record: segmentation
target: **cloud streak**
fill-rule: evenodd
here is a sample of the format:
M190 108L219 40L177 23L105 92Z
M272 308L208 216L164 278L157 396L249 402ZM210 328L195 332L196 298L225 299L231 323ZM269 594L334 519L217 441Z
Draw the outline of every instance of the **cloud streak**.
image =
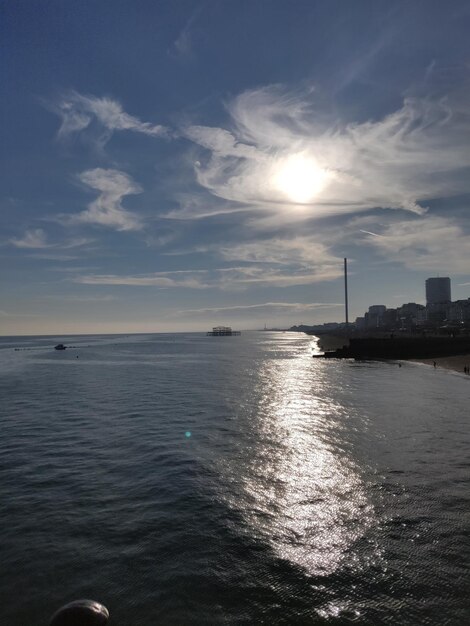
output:
M178 311L179 315L194 314L220 313L225 312L264 310L268 310L286 312L300 312L339 307L344 305L340 303L307 303L269 302L261 303L247 305L238 305L218 307L212 307L196 309L189 309Z
M137 287L177 288L206 289L219 289L227 291L235 291L244 290L251 287L255 288L272 286L281 287L312 284L341 277L342 268L339 262L326 267L322 266L315 268L299 267L295 266L275 267L268 264L246 265L247 266L194 270L189 269L175 272L157 272L149 274L129 275L104 274L85 275L74 278L74 282L92 285L119 285Z
M208 287L197 275L202 272L188 270L187 272L165 272L141 275L87 275L74 278L73 282L90 285L101 285L143 287L172 288L172 287L202 289ZM177 274L177 277L171 277L170 274ZM204 269L203 273L207 273Z
M71 249L81 247L90 244L93 240L85 238L76 238L64 241L65 242L52 242L48 241L47 236L43 229L28 229L22 238L12 238L7 242L18 248L34 250L35 249Z

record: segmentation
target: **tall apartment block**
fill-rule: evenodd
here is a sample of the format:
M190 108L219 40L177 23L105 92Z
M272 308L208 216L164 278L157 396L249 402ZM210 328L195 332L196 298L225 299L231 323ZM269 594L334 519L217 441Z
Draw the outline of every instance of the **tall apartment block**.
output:
M447 302L451 302L451 283L449 277L432 277L434 278L429 278L425 281L426 299L426 304L430 305Z

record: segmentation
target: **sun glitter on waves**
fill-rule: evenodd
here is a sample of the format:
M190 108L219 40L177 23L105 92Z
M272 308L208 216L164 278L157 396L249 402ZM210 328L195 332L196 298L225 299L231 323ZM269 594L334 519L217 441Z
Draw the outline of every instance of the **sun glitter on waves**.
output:
M318 166L314 159L301 153L297 153L282 159L274 175L273 180L274 186L289 198L292 202L303 204L310 202L322 191L328 181L330 175L328 171Z

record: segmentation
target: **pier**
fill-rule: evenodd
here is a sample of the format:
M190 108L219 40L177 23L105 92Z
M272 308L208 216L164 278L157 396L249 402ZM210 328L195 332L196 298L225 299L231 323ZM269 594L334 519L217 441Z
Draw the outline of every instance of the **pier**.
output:
M212 331L207 331L207 336L237 336L241 335L241 331L236 330L232 330L232 328L231 327L221 326L216 326L218 327L213 327Z

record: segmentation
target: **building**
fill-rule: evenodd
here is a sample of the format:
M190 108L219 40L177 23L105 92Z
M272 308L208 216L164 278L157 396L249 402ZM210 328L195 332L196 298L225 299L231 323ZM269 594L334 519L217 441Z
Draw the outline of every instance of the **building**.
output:
M451 300L451 283L449 277L432 277L434 278L429 278L425 281L426 299L426 305L434 305L439 303L450 302Z
M383 326L383 316L386 310L386 305L371 305L365 315L365 321L367 328L379 328Z
M425 323L427 318L426 315L426 308L421 304L410 302L411 303L406 303L397 309L397 316L400 321L400 328L411 330L412 328Z
M360 317L357 317L355 321L355 326L357 330L364 330L366 327L366 321L364 316Z
M406 331L411 333L440 332L470 330L470 298L463 300L451 301L451 282L449 277L433 277L427 279L425 283L426 299L426 305L413 302L405 303L395 309L390 309L383 305L371 305L362 317L357 317L354 326L357 331L372 334L376 331L381 332Z
M386 309L386 305L370 305L368 311L369 315L374 316L381 316L385 313Z
M450 303L448 307L447 314L447 318L451 323L466 324L470 323L470 298L464 300L458 300Z

